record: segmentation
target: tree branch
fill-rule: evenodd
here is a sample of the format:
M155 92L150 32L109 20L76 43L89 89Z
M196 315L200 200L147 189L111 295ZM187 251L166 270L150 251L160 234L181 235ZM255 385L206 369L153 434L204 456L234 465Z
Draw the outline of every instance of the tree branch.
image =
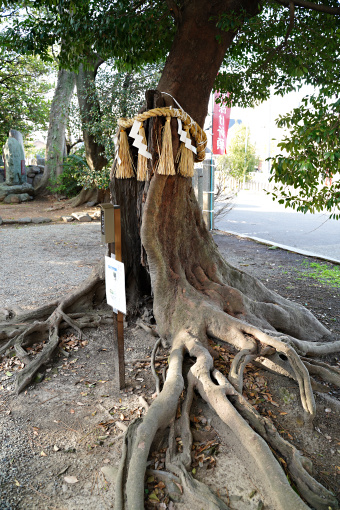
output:
M323 12L328 14L339 15L340 15L340 8L336 7L332 7L322 4L317 4L313 2L311 2L307 0L294 0L294 5L312 10ZM276 0L276 2L282 5L289 7L291 2L290 0Z
M181 13L179 8L174 0L166 0L166 3L170 11L170 12L174 19L177 23L181 21Z

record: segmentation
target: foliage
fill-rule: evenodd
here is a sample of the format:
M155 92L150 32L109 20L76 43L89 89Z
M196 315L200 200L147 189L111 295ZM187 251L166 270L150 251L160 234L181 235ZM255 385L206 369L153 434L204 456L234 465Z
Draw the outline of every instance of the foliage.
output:
M47 98L47 93L52 86L48 83L47 76L51 71L51 67L42 62L39 57L21 55L13 51L7 50L0 46L0 95L1 99L0 118L0 148L4 145L8 137L9 130L12 128L21 131L24 138L29 136L31 132L40 129L45 129L48 122L49 110L50 101Z
M340 267L336 265L313 262L304 261L303 264L308 269L308 273L302 272L303 275L313 279L325 285L329 285L330 287L339 288L340 286Z
M86 160L79 154L74 153L70 155L64 160L63 165L63 173L56 178L53 174L50 178L50 186L47 188L53 193L63 195L70 198L76 196L81 189L81 187L78 182L78 178L79 176L87 165Z
M252 106L270 98L271 89L277 95L282 96L288 92L298 89L304 84L309 84L319 88L322 95L328 98L337 92L340 69L339 49L340 45L340 30L339 17L314 10L296 7L292 4L290 9L274 1L270 0L262 5L261 14L250 18L243 14L237 16L233 13L225 13L216 20L222 30L237 29L237 34L225 57L223 64L215 83L216 90L229 91L229 100L240 106ZM322 4L339 7L338 1L329 1Z
M302 102L301 107L295 109L290 113L278 119L278 125L290 129L289 133L278 146L285 152L273 158L272 169L273 175L271 180L282 184L274 189L274 198L280 197L279 202L305 213L325 210L332 213L330 217L339 218L340 200L340 101L326 103L321 97L307 96Z
M112 159L108 164L108 165L99 172L93 172L89 167L86 161L84 147L82 147L73 153L68 155L63 162L63 173L57 178L50 178L51 184L49 188L51 192L67 196L71 198L77 195L83 187L89 189L93 188L100 189L106 189L109 187L110 177L110 167L112 164Z
M145 104L145 90L155 88L159 80L160 74L160 64L147 65L137 71L131 72L122 72L117 69L115 61L111 59L100 67L94 85L93 81L86 84L86 98L88 103L92 105L91 111L89 112L90 120L81 122L79 111L78 104L72 103L69 126L71 132L74 133L80 132L81 126L94 136L96 142L105 147L105 152L107 159L114 158L114 136L116 132L118 119L122 117L131 117L137 114L139 109Z
M222 93L221 98L227 100L226 92L234 105L247 106L254 105L269 98L271 89L280 96L307 83L319 88L322 101L337 93L340 70L339 45L340 38L339 7L337 0L325 0L320 4L309 3L304 6L297 6L292 2L269 0L265 3L258 3L258 15L250 15L245 11L234 11L228 10L210 19L221 31L217 37L222 40L223 32L234 33L235 37L227 51L221 68L215 81L215 88ZM37 0L33 2L27 0L19 4L25 6L25 15L8 17L8 27L2 43L21 48L22 52L35 52L50 60L49 47L57 45L59 64L65 68L76 69L81 61L88 67L94 52L104 59L114 58L118 69L123 72L134 72L143 65L162 61L169 51L177 28L173 14L187 4L178 2L110 0ZM309 179L305 178L304 168L299 165L305 195L303 204L299 204L293 199L286 200L287 205L301 205L301 210L314 210L308 198L315 190L315 185L308 191ZM322 199L315 206L315 210L324 205L331 208L338 200L336 188L325 188ZM107 140L112 132L111 127L105 128L108 117L104 114L104 131L95 118L93 128L99 134L104 133ZM4 5L17 7L18 2L6 1ZM313 161L306 160L306 164L314 165ZM335 197L331 197L330 191L335 191ZM250 9L257 5L249 2ZM314 10L313 6L326 12Z
M250 130L245 126L242 125L235 128L234 135L227 149L227 155L219 156L217 164L217 170L238 179L246 178L249 173L254 171L256 166L258 163L255 146L250 141Z
M252 17L242 10L239 14L226 8L224 13L211 19L221 30L220 39L225 31L233 31L236 35L228 50L214 86L223 93L229 92L234 105L249 106L269 98L270 87L274 87L275 93L281 95L305 83L320 87L325 95L332 95L337 89L337 77L340 73L339 45L340 28L337 16L303 8L288 8L272 0L259 5L259 13ZM36 52L46 59L50 58L49 47L64 42L58 49L58 59L62 67L76 70L81 61L88 66L94 51L104 60L114 57L120 70L132 71L144 65L162 61L170 49L176 28L173 17L175 7L180 8L180 3L172 2L173 7L168 7L168 3L157 0L152 2L119 0L114 2L110 0L37 0L20 2L25 5L25 16L11 16L4 43L20 46L22 52ZM338 7L337 0L326 0L322 5ZM5 2L9 6L17 7L18 2Z
M61 67L77 71L80 63L88 66L94 51L104 60L114 57L119 68L132 71L142 65L154 63L163 59L171 45L175 28L172 16L165 2L158 0L151 2L119 0L114 2L110 0L37 0L20 2L25 8L25 15L15 15L8 20L9 25L3 43L20 46L22 52L38 52L45 60L50 60L49 48L58 45L63 44L54 50L59 51L58 57ZM18 3L9 1L6 5L16 7Z

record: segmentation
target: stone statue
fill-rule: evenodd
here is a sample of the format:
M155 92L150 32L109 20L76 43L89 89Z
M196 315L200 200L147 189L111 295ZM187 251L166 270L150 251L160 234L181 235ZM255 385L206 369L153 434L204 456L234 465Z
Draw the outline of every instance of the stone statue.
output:
M21 133L15 130L10 130L9 137L3 149L5 168L5 181L7 185L12 185L23 184L27 182L26 170L25 163L25 157L23 144L22 137Z

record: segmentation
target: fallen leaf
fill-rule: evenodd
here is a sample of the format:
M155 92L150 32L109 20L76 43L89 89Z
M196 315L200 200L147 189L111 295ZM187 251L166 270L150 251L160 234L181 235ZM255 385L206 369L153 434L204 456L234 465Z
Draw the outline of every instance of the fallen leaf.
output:
M69 465L65 467L56 475L59 476L63 474L68 470L71 465Z
M53 449L55 450L53 451L57 451L56 452L60 450L60 448L56 445L54 445Z
M15 479L15 485L17 486L21 486L21 484L19 483L20 482Z
M77 402L77 405L82 406L86 405L85 404L80 402Z
M43 451L42 450L40 455L43 457L46 457L48 455Z
M64 479L67 483L71 484L79 482L78 481L78 480L76 476L65 476Z
M74 409L70 409L70 413L73 414L75 413L75 410Z
M156 492L152 492L149 496L149 498L150 500L159 502L159 499L155 493Z

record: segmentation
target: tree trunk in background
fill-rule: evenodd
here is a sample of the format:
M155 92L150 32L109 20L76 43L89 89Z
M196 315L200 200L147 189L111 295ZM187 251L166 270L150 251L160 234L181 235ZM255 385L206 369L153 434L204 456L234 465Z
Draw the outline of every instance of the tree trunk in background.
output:
M51 177L58 177L63 172L63 162L65 150L65 134L68 117L68 110L75 84L75 76L73 72L59 70L57 84L51 106L49 125L46 148L45 163L45 168L43 177L36 191L39 195L45 193Z
M90 133L88 126L93 121L99 119L101 114L99 100L96 91L95 78L99 67L102 61L98 61L95 65L93 70L85 70L83 65L80 65L78 73L76 76L76 82L78 102L80 111L85 149L86 159L88 164L92 171L99 171L108 163L105 155L105 148L103 145L96 142L94 135Z
M83 137L85 148L85 154L87 163L91 170L95 172L100 172L107 163L107 159L105 155L105 147L96 141L94 136L89 129L89 124L100 119L101 114L99 100L96 91L95 78L99 67L103 61L98 59L92 70L86 70L83 65L80 65L76 79L77 95L82 125ZM83 189L71 202L73 206L78 206L90 201L99 202L109 202L109 190L95 189Z

